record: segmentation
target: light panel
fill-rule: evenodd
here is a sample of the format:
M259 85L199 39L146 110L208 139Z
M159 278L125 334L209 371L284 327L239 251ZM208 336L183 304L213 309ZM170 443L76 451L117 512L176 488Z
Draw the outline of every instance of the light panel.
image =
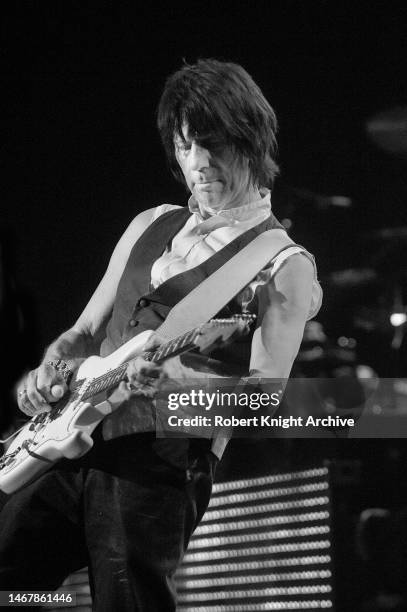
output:
M212 498L207 512L192 538L183 563L176 576L179 611L222 612L269 610L310 610L333 609L332 588L331 528L329 472L327 467L323 466L300 471L280 473L258 478L219 483L214 486Z

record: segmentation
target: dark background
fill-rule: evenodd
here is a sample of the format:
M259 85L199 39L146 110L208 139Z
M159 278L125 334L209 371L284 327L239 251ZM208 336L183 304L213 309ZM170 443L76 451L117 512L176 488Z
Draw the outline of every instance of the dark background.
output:
M401 2L253 2L178 3L164 8L157 4L116 3L114 7L101 3L57 2L16 3L3 14L1 58L4 137L2 145L4 175L2 235L6 245L3 250L20 292L31 300L24 316L36 330L34 361L42 347L77 318L105 269L112 249L123 231L137 212L163 202L185 203L185 192L168 173L155 127L155 110L166 76L180 66L183 58L192 63L199 57L212 56L241 63L257 81L278 113L281 174L276 190L275 211L284 217L287 205L294 222L293 235L317 255L322 280L334 269L360 266L379 245L363 243L362 236L369 228L406 224L405 207L407 184L405 162L378 149L366 136L365 121L379 111L407 103L407 62L406 15ZM324 195L342 195L352 198L352 209L320 208L309 200L291 196L290 188L305 189Z
M165 202L184 204L187 196L182 186L175 183L168 171L155 126L155 109L166 77L183 63L210 56L241 63L258 83L278 114L281 175L275 190L274 207L278 216L293 220L292 236L316 255L326 301L319 317L334 347L338 336L359 335L357 359L374 367L381 376L405 374L406 341L396 354L390 347L393 331L388 322L396 279L407 303L405 276L406 240L375 240L370 233L384 227L406 226L407 164L404 158L386 153L369 140L365 122L377 113L407 104L407 22L404 2L260 1L230 3L220 1L169 4L60 2L17 2L2 11L0 60L4 127L2 141L3 186L1 230L1 336L9 385L25 366L35 366L46 344L75 321L105 270L111 251L131 219L141 210ZM323 445L323 441L290 442L292 447L266 445L257 448L254 461L245 463L249 475L257 475L259 462L267 470L292 467L294 459L304 466L332 454L361 459L367 475L356 509L346 506L353 517L366 505L402 506L407 496L399 484L406 469L405 441L377 441ZM332 271L372 266L382 280L372 283L339 285L332 282ZM353 203L349 209L336 208L311 194L347 196ZM373 328L365 333L355 330L355 312L362 307ZM223 466L226 473L234 452L232 444ZM235 473L244 474L244 464L236 461Z

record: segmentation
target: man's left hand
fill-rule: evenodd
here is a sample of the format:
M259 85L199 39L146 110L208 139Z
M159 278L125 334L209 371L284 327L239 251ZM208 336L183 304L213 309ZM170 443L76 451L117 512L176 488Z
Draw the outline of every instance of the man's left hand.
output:
M139 395L143 395L147 397L153 398L157 395L158 391L163 389L172 379L183 380L199 376L200 374L182 364L179 356L173 357L159 364L147 360L141 355L130 361L126 371L128 382L122 382L119 386L109 397L109 401L115 408L123 402L128 400L132 397ZM166 341L157 334L153 334L144 347L144 351L153 351Z

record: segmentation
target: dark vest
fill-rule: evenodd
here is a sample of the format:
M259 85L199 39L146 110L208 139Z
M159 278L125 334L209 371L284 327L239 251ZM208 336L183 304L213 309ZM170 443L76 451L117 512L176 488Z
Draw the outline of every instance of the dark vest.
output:
M262 232L275 228L284 229L273 215L253 228L246 231L198 266L174 276L164 282L156 289L151 289L151 269L153 264L162 254L175 236L185 224L191 213L186 207L164 213L149 226L134 245L119 283L112 315L106 330L106 337L101 346L101 356L107 356L131 338L148 329L156 329L165 319L170 309L189 293L196 286L221 266ZM250 353L250 335L233 345L233 350L228 346L212 354L210 358L194 355L182 360L199 369L199 364L209 366L213 371L217 371L216 366L223 365L222 374L227 375L242 375L247 372ZM126 404L119 411L105 420L105 430L109 429L108 424L121 420L121 427L113 427L108 437L130 433L129 420L136 426L134 419L136 412L132 418ZM137 430L150 430L154 427L151 421L151 414L143 416L145 410L139 410ZM238 311L238 305L233 300L218 315L223 316L230 316Z
M170 309L189 293L196 286L221 266L262 232L276 228L284 229L273 215L263 222L245 232L201 264L185 272L177 274L163 283L155 290L151 288L151 270L154 263L162 254L175 236L185 224L191 213L186 207L170 211L162 215L146 229L133 248L119 283L111 318L107 326L106 337L101 348L101 355L106 356L133 337L148 329L156 329L165 319ZM230 304L221 314L232 313L235 307Z

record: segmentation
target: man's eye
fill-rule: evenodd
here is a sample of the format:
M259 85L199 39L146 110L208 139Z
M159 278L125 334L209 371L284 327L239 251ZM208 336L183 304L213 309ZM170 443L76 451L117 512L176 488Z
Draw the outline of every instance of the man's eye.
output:
M187 143L177 143L176 146L178 152L182 154L184 154L190 151L191 149L191 144Z

